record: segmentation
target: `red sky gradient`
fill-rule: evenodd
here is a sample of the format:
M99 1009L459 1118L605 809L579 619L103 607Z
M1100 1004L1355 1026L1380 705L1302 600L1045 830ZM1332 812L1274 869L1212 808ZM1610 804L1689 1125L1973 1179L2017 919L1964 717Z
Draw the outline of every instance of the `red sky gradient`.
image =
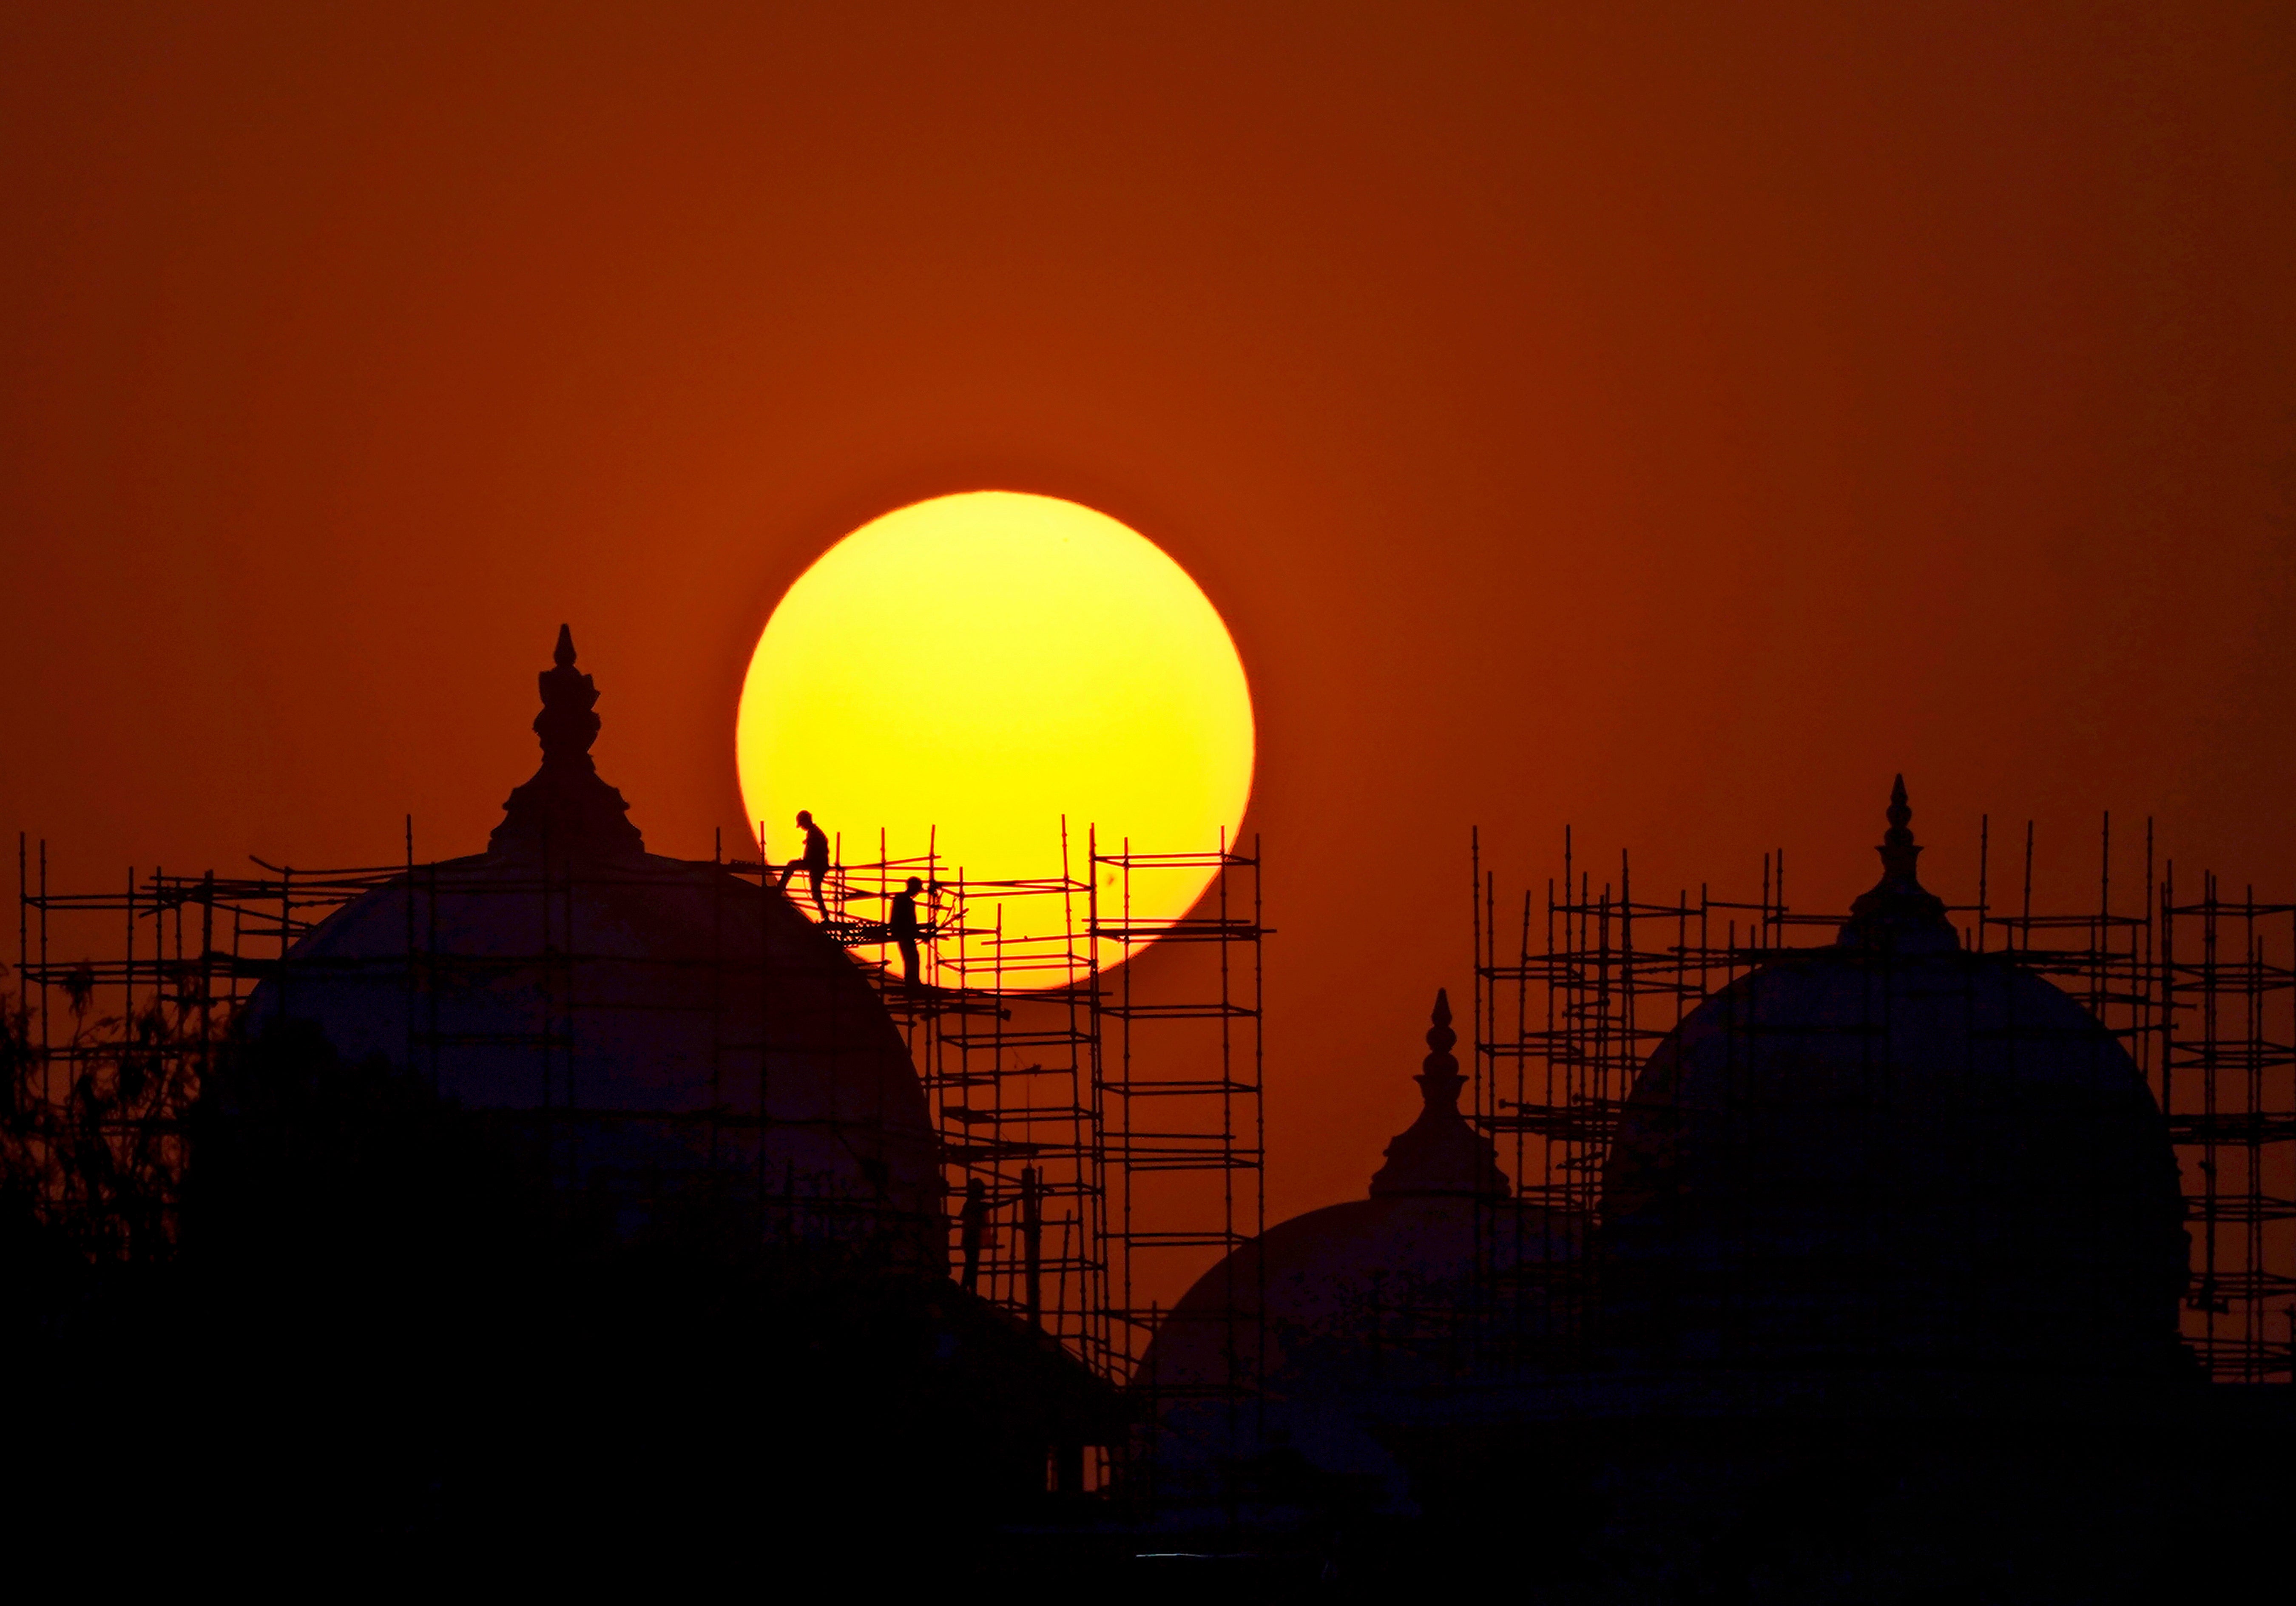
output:
M604 692L599 758L656 851L699 855L742 827L730 735L746 655L781 589L846 529L922 495L995 487L1073 496L1133 523L1193 572L1230 622L1253 682L1264 742L1252 823L1268 840L1274 1213L1356 1194L1406 1119L1428 996L1469 986L1465 840L1480 822L1506 881L1543 875L1566 820L1601 854L1632 844L1643 888L1755 880L1763 848L1786 846L1799 904L1841 902L1872 878L1890 774L1906 771L1939 889L1968 892L1978 814L2042 822L2044 887L2090 888L2096 814L2160 818L2165 852L2296 894L2296 11L2284 4L1715 7L1181 5L1136 7L8 6L0 14L0 825L47 836L66 881L111 884L124 866L388 861L411 810L423 854L474 851L533 761L534 680L564 619Z

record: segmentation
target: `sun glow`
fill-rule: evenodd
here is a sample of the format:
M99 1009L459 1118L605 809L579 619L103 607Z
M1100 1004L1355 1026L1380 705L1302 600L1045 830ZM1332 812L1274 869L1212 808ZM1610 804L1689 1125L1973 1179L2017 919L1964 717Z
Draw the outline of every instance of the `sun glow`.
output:
M838 543L795 583L773 612L749 666L737 722L738 774L751 820L763 822L768 856L787 861L804 850L794 815L803 807L839 838L848 864L881 857L911 858L937 851L944 882L1060 877L1065 818L1069 875L1086 876L1086 834L1138 853L1205 852L1234 837L1251 788L1255 736L1249 692L1237 651L1215 608L1185 572L1154 545L1120 522L1075 503L1029 494L983 492L938 497L883 515ZM1212 873L1200 865L1133 877L1131 922L1151 925L1184 915ZM1063 921L1058 897L976 896L966 903L966 926L1041 938ZM857 881L842 916L868 922L886 918ZM800 907L813 913L801 873L790 885Z

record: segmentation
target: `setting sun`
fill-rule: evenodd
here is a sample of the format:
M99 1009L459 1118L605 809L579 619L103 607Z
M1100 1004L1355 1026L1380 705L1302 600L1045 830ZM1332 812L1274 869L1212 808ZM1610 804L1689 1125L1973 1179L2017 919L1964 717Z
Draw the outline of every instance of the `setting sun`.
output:
M1114 519L1066 500L1020 493L982 492L938 497L883 515L838 543L797 581L773 612L749 667L737 721L737 766L750 818L763 823L767 854L786 861L804 849L793 815L805 808L840 840L847 864L877 858L879 831L894 858L937 850L943 877L973 882L1059 875L1065 817L1072 875L1083 876L1086 828L1096 828L1103 851L1128 840L1136 853L1205 851L1234 836L1250 792L1254 723L1242 662L1219 614L1189 576L1152 543ZM1210 876L1193 869L1134 878L1132 920L1152 923L1185 914ZM1044 898L1002 901L1006 935L1037 936L1058 906ZM975 900L968 924L995 922L996 903Z

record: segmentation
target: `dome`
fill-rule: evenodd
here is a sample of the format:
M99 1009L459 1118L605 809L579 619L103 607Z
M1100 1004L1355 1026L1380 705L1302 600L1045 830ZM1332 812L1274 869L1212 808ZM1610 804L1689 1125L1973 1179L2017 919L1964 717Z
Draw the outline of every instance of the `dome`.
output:
M1133 1387L1154 1409L1152 1458L1160 1498L1216 1500L1223 1468L1260 1457L1280 1479L1283 1462L1312 1479L1354 1480L1374 1504L1394 1508L1407 1501L1406 1479L1371 1428L1382 1401L1399 1392L1456 1380L1472 1362L1461 1318L1492 1271L1571 1252L1558 1218L1514 1208L1491 1143L1462 1117L1448 1000L1439 992L1420 1085L1423 1105L1414 1124L1390 1144L1366 1198L1320 1208L1279 1224L1236 1250L1195 1282L1167 1315L1136 1371Z
M2177 1169L2165 1124L2137 1067L2115 1037L2065 992L2004 956L1964 951L1939 901L1920 887L1902 778L1892 801L1882 882L1860 898L1832 946L1784 953L1702 1003L1651 1053L1625 1102L1603 1178L1599 1272L1604 1337L1636 1358L1656 1364L1842 1364L2091 1372L2174 1367L2187 1250Z
M315 1022L347 1060L379 1056L426 1079L446 1098L488 1118L560 1188L595 1208L618 1236L641 1237L708 1218L751 1224L767 1238L842 1243L939 1271L945 1258L936 1141L924 1097L899 1032L858 967L776 889L743 881L718 865L649 855L619 794L597 776L587 750L598 729L592 678L575 670L570 633L561 630L556 668L541 675L543 766L512 794L487 853L415 868L346 905L302 938L249 1001L251 1028L283 1019Z

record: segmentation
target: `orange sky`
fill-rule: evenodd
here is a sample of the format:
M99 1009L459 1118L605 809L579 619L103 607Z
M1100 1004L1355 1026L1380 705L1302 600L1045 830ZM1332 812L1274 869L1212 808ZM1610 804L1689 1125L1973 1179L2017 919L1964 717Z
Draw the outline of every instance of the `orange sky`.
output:
M2156 815L2179 859L2296 891L2296 13L2286 6L1192 7L6 7L0 13L0 823L48 836L68 880L113 881L123 865L388 860L409 810L425 853L475 850L533 759L534 677L565 619L604 692L599 758L657 851L699 854L742 823L729 735L749 648L778 593L839 534L908 499L982 486L1041 491L1098 505L1164 545L1223 610L1252 676L1264 743L1253 817L1270 855L1272 1202L1277 1214L1357 1192L1405 1119L1428 994L1467 986L1464 840L1480 821L1512 879L1542 870L1566 820L1603 851L1632 843L1644 887L1744 877L1780 842L1809 902L1842 899L1870 877L1890 774L1906 771L1935 881L1962 893L1979 811L2042 821L2045 874L2087 875L2097 811Z

